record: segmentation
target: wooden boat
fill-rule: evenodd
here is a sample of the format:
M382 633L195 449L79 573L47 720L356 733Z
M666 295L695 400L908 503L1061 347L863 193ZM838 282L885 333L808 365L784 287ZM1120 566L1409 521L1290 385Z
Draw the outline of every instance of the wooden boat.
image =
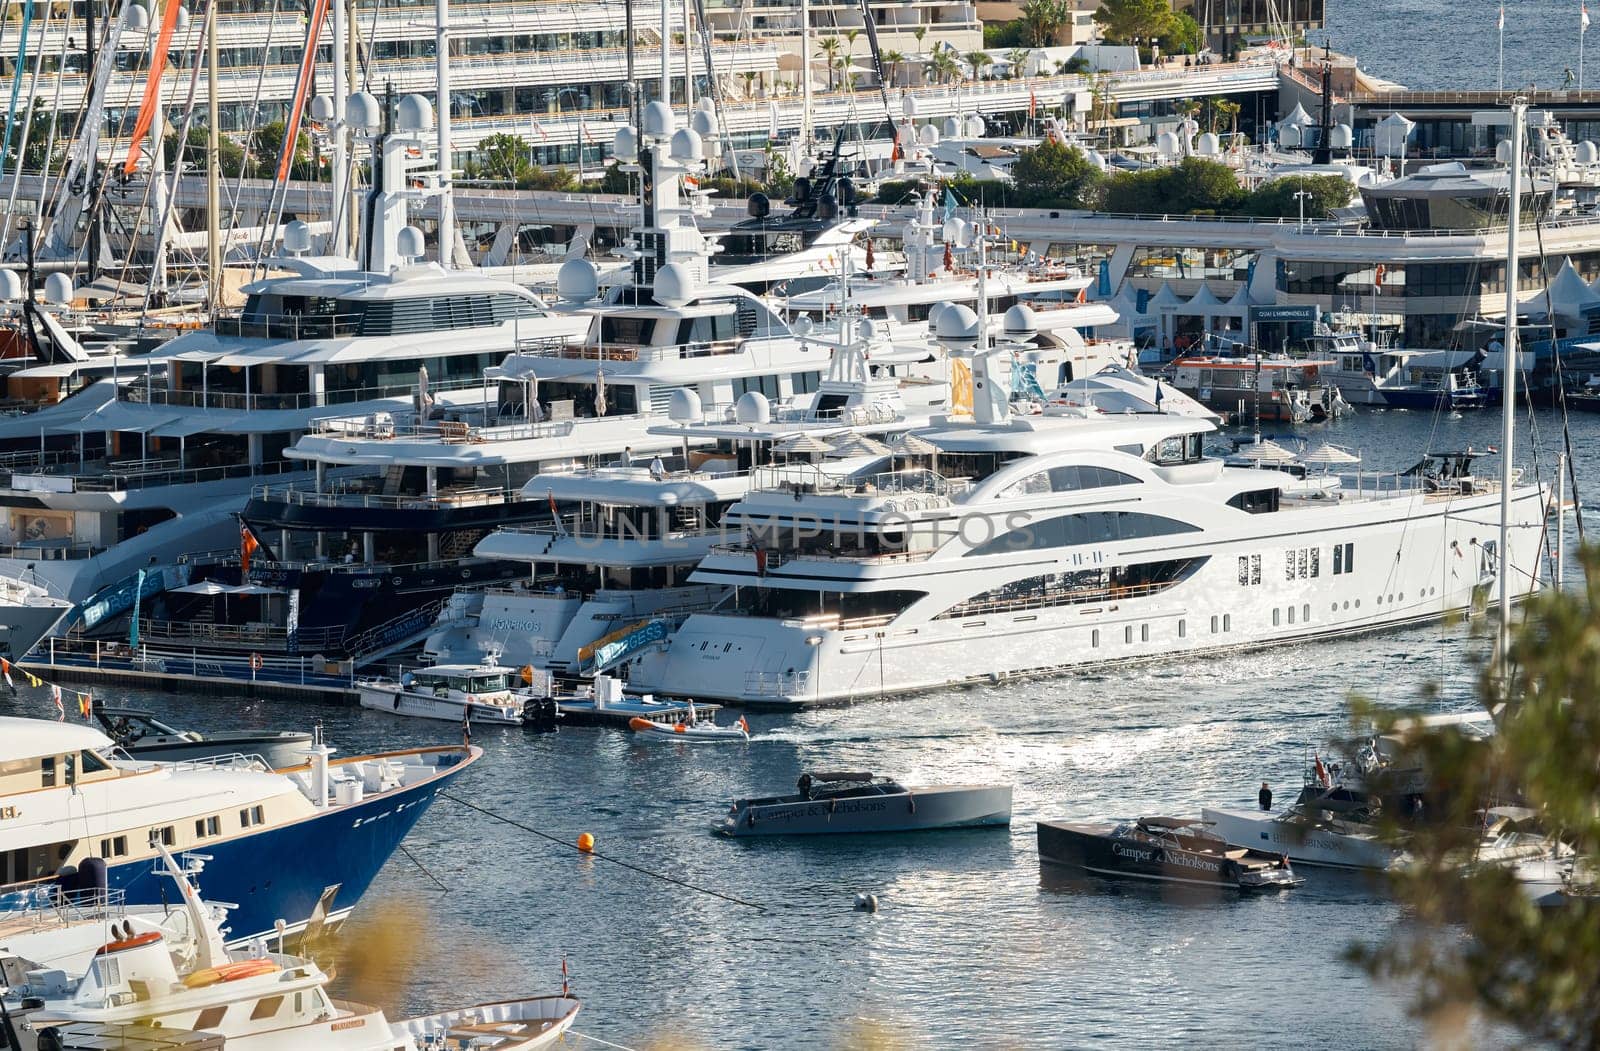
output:
M796 795L736 801L716 828L723 834L736 837L786 835L871 833L1009 826L1012 809L1012 787L1008 785L955 785L906 787L893 780L866 773L814 773L801 776Z
M532 1051L552 1046L561 1041L575 1020L580 1008L580 1002L566 994L484 1004L391 1023L391 1029L414 1040L418 1047L480 1051Z
M1040 862L1074 866L1099 875L1219 887L1246 891L1280 889L1296 886L1303 880L1295 876L1286 855L1231 845L1202 820L1148 816L1135 821L1088 823L1042 821L1037 827Z

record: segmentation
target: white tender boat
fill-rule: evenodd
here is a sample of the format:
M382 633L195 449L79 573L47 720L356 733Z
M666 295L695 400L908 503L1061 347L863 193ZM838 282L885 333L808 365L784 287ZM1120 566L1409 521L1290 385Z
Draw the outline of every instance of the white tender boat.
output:
M629 727L643 739L668 739L679 742L697 744L749 742L749 730L747 721L742 715L732 725L720 726L710 720L701 721L693 716L692 708L690 719L680 722L662 722L641 717L635 717L629 720Z
M369 679L358 684L359 704L365 708L413 717L458 722L471 721L485 723L520 725L525 721L525 699L514 692L517 670L492 664L443 664L403 673L398 682L385 679Z

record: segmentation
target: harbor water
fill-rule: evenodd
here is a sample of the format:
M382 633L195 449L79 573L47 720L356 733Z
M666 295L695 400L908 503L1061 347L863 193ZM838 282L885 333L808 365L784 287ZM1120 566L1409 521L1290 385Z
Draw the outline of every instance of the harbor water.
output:
M1029 1048L1150 1046L1279 1043L1349 1047L1409 1047L1426 1039L1401 987L1378 985L1340 958L1352 941L1380 937L1403 917L1378 887L1361 876L1307 869L1304 887L1273 896L1174 897L1169 891L1041 872L1033 841L1036 818L1195 814L1202 804L1251 805L1263 779L1287 802L1312 751L1345 728L1351 690L1390 705L1421 703L1428 684L1440 685L1439 709L1469 707L1487 622L1480 620L1307 645L969 688L793 714L752 713L749 745L701 747L643 741L617 730L569 728L548 737L496 726L474 731L487 754L453 791L475 804L556 837L558 845L441 798L379 878L343 938L375 949L345 992L406 1014L467 1002L556 991L565 958L574 994L587 1003L577 1029L629 1047L802 1048L862 1046ZM825 841L730 841L709 830L733 797L790 791L798 774L812 769L871 770L913 783L1014 782L1016 815L1011 829ZM303 728L318 718L343 754L454 740L457 727L320 704L103 689L99 701L137 703L186 728ZM1456 417L1364 412L1302 434L1361 451L1370 466L1407 467L1426 451L1497 443L1498 411ZM736 903L578 854L567 845L592 832L600 852L751 904ZM1558 415L1537 413L1540 462L1548 475L1561 437ZM1597 463L1600 420L1573 419L1579 462ZM2 703L6 713L48 714L48 696L29 690ZM858 892L877 894L878 914L852 911ZM380 930L393 920L407 925L399 938Z

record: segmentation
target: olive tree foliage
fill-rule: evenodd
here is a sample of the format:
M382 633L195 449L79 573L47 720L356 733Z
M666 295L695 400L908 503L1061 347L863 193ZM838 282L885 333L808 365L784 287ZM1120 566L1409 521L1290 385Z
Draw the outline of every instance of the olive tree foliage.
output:
M1470 863L1483 826L1481 807L1512 802L1538 812L1541 825L1588 858L1600 851L1600 550L1590 548L1579 557L1587 580L1581 589L1545 592L1528 601L1522 623L1513 634L1508 660L1485 669L1477 686L1481 702L1498 716L1495 736L1483 743L1448 727L1408 731L1410 746L1441 790L1432 796L1426 820L1414 822L1404 842L1411 861L1393 874L1391 883L1408 920L1351 949L1349 954L1382 981L1404 978L1416 988L1415 1011L1440 1025L1458 1024L1474 1014L1515 1027L1530 1038L1572 1048L1600 1048L1600 903L1592 867L1580 862L1565 906L1538 908L1504 866ZM1356 717L1392 731L1403 717L1356 703ZM1400 835L1400 816L1385 817L1385 832Z

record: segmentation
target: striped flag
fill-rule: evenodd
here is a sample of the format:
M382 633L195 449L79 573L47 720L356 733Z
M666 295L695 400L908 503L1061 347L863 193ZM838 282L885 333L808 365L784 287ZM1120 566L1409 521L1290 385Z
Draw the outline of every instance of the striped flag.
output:
M58 721L64 721L65 717L65 711L62 699L61 690L58 685L51 685L51 696L58 714Z

